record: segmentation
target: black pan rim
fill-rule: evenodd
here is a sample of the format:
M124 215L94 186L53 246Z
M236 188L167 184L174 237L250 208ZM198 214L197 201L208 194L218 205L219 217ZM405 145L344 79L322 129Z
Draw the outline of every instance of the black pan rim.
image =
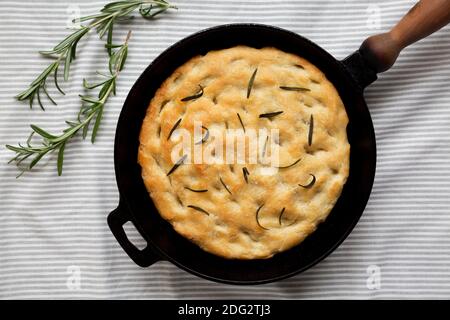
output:
M143 227L139 223L135 223L136 228L143 236L147 242L157 253L161 260L169 261L180 268L205 279L221 283L247 285L263 284L281 280L291 277L304 271L310 268L326 258L344 241L353 230L363 213L369 199L370 193L369 191L366 199L362 199L364 203L364 208L360 211L359 215L355 216L351 224L343 234L338 241L315 260L292 272L266 279L245 281L239 280L233 280L216 277L202 273L179 262L174 258L159 248L150 238L145 236L145 232ZM124 103L124 108L129 102L130 97L137 84L143 80L148 74L154 65L158 63L167 52L175 49L192 39L217 30L231 28L245 28L268 29L271 31L280 31L301 39L322 52L323 54L328 56L330 60L334 60L344 71L345 69L341 63L325 50L310 40L294 32L278 27L265 24L249 23L233 23L220 25L201 30L178 41L173 44L166 49L152 61L138 78L131 89ZM121 199L135 222L136 218L125 194L121 191L121 172L118 162L118 142L120 133L118 129L123 119L123 110L122 110L117 124L114 148L114 164L116 176L116 181L118 186ZM370 119L371 126L368 129L373 149L373 157L372 162L376 165L376 145L375 136L372 120ZM374 165L370 181L366 181L372 191L375 175L376 166ZM350 82L353 81L350 74L345 70ZM364 102L365 111L369 113L367 106Z

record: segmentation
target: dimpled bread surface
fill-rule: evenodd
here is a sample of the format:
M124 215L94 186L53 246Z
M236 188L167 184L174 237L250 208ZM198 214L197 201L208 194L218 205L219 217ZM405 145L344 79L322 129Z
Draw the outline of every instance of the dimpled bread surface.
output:
M141 128L138 161L142 169L142 178L149 193L161 216L171 224L176 231L208 252L230 259L265 259L299 244L325 220L339 197L348 176L350 148L346 131L348 119L343 103L336 89L320 70L301 57L272 48L257 49L244 46L239 46L211 52L201 56L196 56L175 70L156 92L149 106ZM194 133L194 121L200 122L207 129L225 133L227 129L244 130L279 129L278 141L269 141L276 144L279 151L278 169L271 175L261 170L268 164L254 163L228 163L218 164L185 162L177 164L172 158L172 149L180 142L172 137L174 127ZM205 136L202 147L213 143L213 138ZM259 116L283 111L275 116Z

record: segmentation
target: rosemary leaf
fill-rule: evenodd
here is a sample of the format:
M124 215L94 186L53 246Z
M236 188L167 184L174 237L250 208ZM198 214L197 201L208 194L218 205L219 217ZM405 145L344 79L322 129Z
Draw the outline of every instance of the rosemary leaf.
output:
M259 118L269 118L269 119L274 117L283 113L283 111L275 111L277 112L273 112L262 114L259 115Z
M174 165L169 171L167 174L167 176L170 176L177 168L183 164L187 157L187 155L183 155Z
M290 91L296 91L303 92L310 91L310 89L302 87L280 86L279 88L283 90Z
M207 127L203 126L202 127L205 131L206 129L206 133L205 134L200 141L196 142L195 145L202 144L208 140L210 133L209 134L209 129Z
M316 181L316 179L315 175L311 174L309 175L313 178L312 179L307 185L304 185L298 184L299 186L304 188L307 189L311 188L314 185Z
M61 176L63 167L63 160L65 147L65 143L62 143L59 149L57 161L57 168L58 176Z
M282 219L285 211L285 207L283 207L279 215L279 224L281 227L282 223Z
M86 139L86 138L88 134L90 124L91 120L89 120L89 122L88 120L84 126L83 125L82 134L82 138L83 140Z
M140 14L145 18L146 18L150 19L167 10L168 9L179 9L175 6L170 4L168 1L164 0L156 0L152 3L148 1L144 4L142 4L139 10Z
M256 221L259 227L265 230L270 230L267 228L262 226L259 221L259 215L260 211L264 206L264 204L262 205L257 209L256 213L255 217L256 215Z
M107 50L109 56L113 55L112 54L112 48L113 44L112 42L113 36L113 32L114 24L112 23L111 22L108 28L108 31L107 38L105 46ZM111 21L113 21L112 19Z
M243 173L244 179L248 185L248 175L250 175L250 174L247 168L245 167L243 167Z
M250 96L251 92L253 86L257 71L258 71L258 68L256 68L250 78L248 83L247 92L247 100Z
M312 114L310 117L309 127L308 138L308 145L310 146L312 145L313 137L314 123L314 119Z
M280 212L279 217L279 225L281 226L283 225L282 221L283 223L283 218L285 211L285 209L284 206ZM296 223L297 219L296 219L289 224L286 226L291 226Z
M280 166L276 168L283 169L284 169L292 167L298 163L303 159L301 158L298 159L292 163L288 165L284 166Z
M46 155L49 151L45 150L44 151L38 152L35 158L30 162L29 167L30 170L40 161L42 157Z
M45 111L45 109L41 101L40 96L40 91L36 91L38 92L36 93L38 102L39 105L42 110Z
M91 142L94 143L97 135L98 129L100 125L101 119L102 121L103 111L103 106L100 106L96 116L96 118L92 132L91 138Z
M246 130L240 115L241 114L237 113L237 116L241 125L245 134Z
M266 136L266 137L263 147L262 153L262 157L265 157L266 153L267 145L268 139L269 141L269 136Z
M203 95L204 91L202 86L200 85L198 85L200 89L199 89L198 93L197 93L193 95L182 98L181 101L185 102L187 101L194 100L199 98Z
M232 193L224 182L220 176L219 179L221 183L228 193L231 195Z
M53 100L49 94L46 89L46 86L44 85L43 84L42 89L44 93L51 102L53 105L57 105L55 101Z
M204 213L209 216L210 215L209 212L208 212L200 207L192 205L188 205L187 207L191 208L197 211Z
M167 136L167 141L169 140L173 133L177 128L181 122L182 120L182 118L178 119L170 131L168 137Z
M58 81L58 72L59 64L57 64L54 70L54 82L55 86L59 92L63 95L65 95L65 93L60 87Z
M186 187L184 188L192 192L201 193L208 192L208 189L193 189L189 187Z
M32 130L39 135L46 139L54 139L57 137L53 135L35 125L31 125Z

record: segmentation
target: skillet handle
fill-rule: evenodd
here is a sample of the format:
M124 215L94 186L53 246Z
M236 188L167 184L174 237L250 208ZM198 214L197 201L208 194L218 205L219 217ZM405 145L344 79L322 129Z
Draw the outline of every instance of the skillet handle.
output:
M366 39L362 44L359 50L369 64L377 73L386 71L393 65L402 49L442 28L450 22L450 0L421 0L388 32L372 36Z
M125 208L125 206L121 200L118 207L109 214L107 219L108 225L111 231L123 249L132 260L138 265L142 267L147 267L162 259L152 250L152 249L148 243L144 249L140 250L130 242L122 226L129 221L133 223L130 213Z

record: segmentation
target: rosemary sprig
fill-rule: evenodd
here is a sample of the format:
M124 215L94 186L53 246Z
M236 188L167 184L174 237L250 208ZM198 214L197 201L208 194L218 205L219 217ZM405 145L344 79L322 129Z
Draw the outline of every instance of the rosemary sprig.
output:
M197 85L199 86L199 90L196 94L182 98L181 101L184 102L197 99L201 97L204 93L203 87L201 85Z
M52 76L56 88L61 94L65 94L58 84L58 70L61 64L64 63L64 80L67 81L69 77L70 65L76 58L77 45L82 38L92 30L96 29L101 39L107 34L105 46L110 56L114 55L112 50L116 47L112 42L113 29L116 22L131 18L132 12L138 9L140 14L145 18L151 18L165 11L170 8L176 8L164 0L124 0L122 1L117 1L107 4L101 9L100 13L79 18L81 22L92 21L87 25L83 25L69 35L52 49L47 51L39 51L43 55L55 57L56 61L52 62L29 86L27 89L17 95L16 98L20 101L28 100L31 109L36 96L40 108L44 110L40 94L42 90L50 101L56 105L56 103L47 92L46 87L47 79Z
M112 52L109 62L110 75L106 76L105 80L99 83L91 85L84 81L84 87L89 90L99 87L101 88L97 97L86 95L81 97L82 104L76 121L65 121L68 126L60 135L54 135L43 129L35 125L31 125L32 131L25 145L19 143L18 146L5 145L8 149L16 153L16 156L11 159L9 163L14 162L21 171L20 175L26 171L30 171L45 155L58 149L57 167L58 175L62 175L64 153L65 147L68 141L72 138L82 129L84 139L88 132L91 121L95 120L91 135L91 141L94 143L101 120L105 103L111 94L115 94L116 80L123 68L127 57L128 45L128 41L131 33L129 32L125 41L118 49ZM31 141L34 134L40 135L42 141L42 145L32 145ZM30 157L34 158L25 166L24 161Z
M312 179L307 185L304 185L298 184L299 186L304 188L307 189L311 188L314 185L316 181L316 179L315 175L311 174L309 175L313 178Z
M253 86L257 71L258 71L258 68L256 68L250 78L248 83L247 92L247 100L250 96L251 92Z
M310 146L312 145L313 137L314 123L314 119L312 114L311 113L309 124L308 141L308 145Z

